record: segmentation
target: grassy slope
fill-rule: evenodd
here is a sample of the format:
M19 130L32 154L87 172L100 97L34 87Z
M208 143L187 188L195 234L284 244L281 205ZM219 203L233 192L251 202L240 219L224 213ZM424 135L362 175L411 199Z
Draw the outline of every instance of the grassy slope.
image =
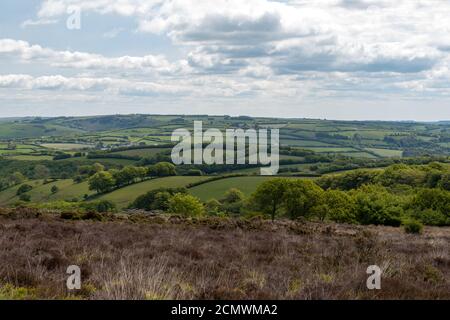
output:
M248 177L233 177L215 181L209 182L192 188L188 191L193 195L200 198L201 200L205 201L209 200L213 198L218 199L222 198L227 191L232 188L236 188L242 191L244 194L249 195L256 190L256 189L262 182L270 180L277 177L261 176L250 176Z
M104 195L100 196L99 199L104 200L109 200L115 203L120 208L124 208L137 197L151 190L164 187L169 188L183 187L190 183L208 179L208 177L199 177L176 176L172 177L168 177L150 180L135 184L125 187Z
M32 185L33 189L26 194L30 195L32 202L38 202L62 200L70 200L74 198L81 200L85 194L92 194L93 192L88 190L88 183L84 182L79 184L74 183L72 179L66 179L64 180L59 180L55 182L44 184L42 180L34 180L26 182L25 183ZM20 199L16 195L17 190L20 186L16 186L0 192L0 205L5 205L12 204ZM51 189L53 186L57 186L59 190L56 194L51 194Z

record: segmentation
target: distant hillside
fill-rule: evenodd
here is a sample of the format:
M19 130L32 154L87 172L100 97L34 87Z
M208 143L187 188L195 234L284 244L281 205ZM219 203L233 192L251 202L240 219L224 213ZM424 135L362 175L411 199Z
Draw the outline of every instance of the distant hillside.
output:
M243 116L236 117L226 116L191 115L114 115L83 117L29 118L2 120L0 128L0 141L19 140L24 144L47 145L51 143L65 143L92 146L105 150L142 145L158 146L170 144L170 136L176 128L192 128L194 120L202 120L204 128L216 128L223 130L230 128L254 129L265 128L280 128L280 144L284 147L309 150L319 154L337 154L357 158L411 157L429 155L450 155L450 122L421 123L417 122L359 121L346 121L306 119L263 118ZM12 154L7 150L1 154ZM27 155L24 151L19 155Z

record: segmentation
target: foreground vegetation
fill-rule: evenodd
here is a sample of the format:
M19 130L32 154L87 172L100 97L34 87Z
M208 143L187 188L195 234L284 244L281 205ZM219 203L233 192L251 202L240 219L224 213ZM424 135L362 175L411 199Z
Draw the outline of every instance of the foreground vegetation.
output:
M445 226L450 225L450 165L446 163L433 162L426 165L409 165L399 164L390 166L384 169L354 170L338 174L325 175L315 179L306 179L298 177L223 176L176 176L176 168L167 162L147 167L134 167L128 166L120 170L114 169L107 170L100 164L82 168L88 172L86 181L80 182L66 180L25 182L8 189L0 195L0 201L13 206L23 206L61 210L83 210L87 207L94 208L99 204L110 211L127 208L172 213L188 216L220 216L276 218L302 219L367 225L371 224L395 226L418 224L417 233L421 230L420 225ZM79 192L71 199L65 199L71 192Z
M108 214L86 217L80 221L67 221L57 213L25 209L0 210L0 298L7 299L403 299L450 299L450 258L448 248L450 230L446 228L426 227L422 236L405 233L401 229L389 227L366 227L329 223L310 223L281 220L274 223L256 218L249 219L221 218L217 217L195 218L141 214ZM82 271L82 290L69 292L65 286L67 265L79 265ZM381 290L368 290L366 286L366 268L374 263L382 268Z

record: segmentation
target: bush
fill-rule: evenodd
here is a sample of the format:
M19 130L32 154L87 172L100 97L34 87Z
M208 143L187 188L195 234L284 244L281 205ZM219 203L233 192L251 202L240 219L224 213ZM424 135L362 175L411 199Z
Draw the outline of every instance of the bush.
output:
M243 201L245 197L243 193L239 189L235 188L230 188L225 194L225 196L222 202L225 203L231 204L236 203Z
M450 192L445 190L437 189L420 189L417 193L413 198L409 206L413 209L419 209L424 210L431 209L440 212L450 218Z
M24 194L20 194L19 199L21 201L30 202L31 200L31 196L28 194L22 193Z
M61 219L68 220L81 220L81 214L79 212L71 211L62 211L60 215Z
M222 204L217 200L216 199L212 199L208 201L207 201L205 205L205 208L208 214L211 215L215 216L216 215L220 215L221 213L221 208Z
M53 160L56 160L54 161L59 160L68 159L72 157L70 154L66 154L62 153L63 154L58 154L53 157Z
M117 211L116 205L112 202L107 200L101 200L99 201L84 203L80 206L84 209L88 211L93 211L101 213L109 212L113 212Z
M169 201L169 211L173 213L178 214L185 216L200 216L204 214L205 210L203 205L198 198L187 194L178 193L173 196Z
M414 220L410 220L404 223L404 229L406 233L415 234L421 234L423 229L423 224L418 221Z
M203 172L201 170L197 169L190 169L186 174L186 176L202 176L203 174Z
M408 212L408 216L426 225L435 226L445 226L450 225L450 218L446 217L442 212L431 209L427 209L423 210L416 208L409 211Z
M54 194L58 192L59 190L59 189L55 184L53 187L52 185L51 192L53 194Z
M157 188L159 189L152 190L143 195L137 197L129 207L136 209L141 209L149 211L156 210L167 210L169 205L168 203L167 194L172 196L178 193L186 194L187 192L185 188Z
M16 193L16 195L20 196L22 194L30 191L34 188L32 186L27 184L22 184L24 185L21 185L18 189Z

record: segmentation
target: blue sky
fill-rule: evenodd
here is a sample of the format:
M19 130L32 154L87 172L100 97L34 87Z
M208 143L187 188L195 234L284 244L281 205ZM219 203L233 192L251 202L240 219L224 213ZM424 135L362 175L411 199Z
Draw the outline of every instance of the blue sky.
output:
M120 113L220 114L341 119L414 120L450 120L450 1L432 0L291 0L281 1L255 0L113 0L2 0L0 7L0 117L27 116L86 115ZM80 29L67 29L67 22L74 10L80 13Z

